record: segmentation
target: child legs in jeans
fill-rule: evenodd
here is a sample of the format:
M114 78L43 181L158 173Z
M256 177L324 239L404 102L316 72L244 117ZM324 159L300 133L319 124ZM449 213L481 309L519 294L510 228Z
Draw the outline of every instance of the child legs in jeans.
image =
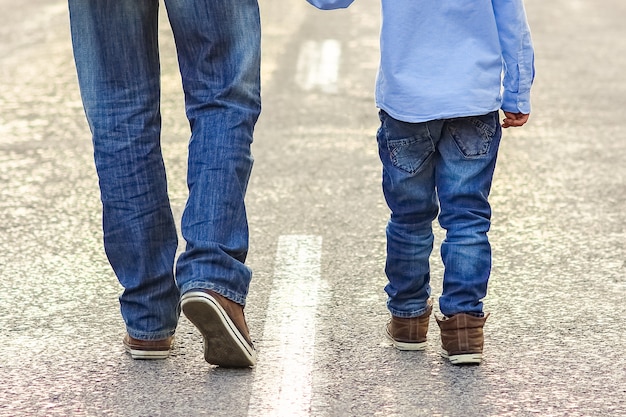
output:
M386 331L396 347L403 350L422 350L425 346L428 321L432 308L429 298L431 293L429 259L433 246L432 222L437 216L441 226L446 230L446 237L441 246L441 255L445 270L442 296L439 300L440 309L444 317L437 320L442 330L442 353L454 363L479 363L482 355L484 315L482 301L486 294L491 265L491 251L487 235L490 225L491 209L488 201L501 134L497 111L484 115L413 123L401 122L380 111L381 126L377 135L380 157L383 164L383 192L392 214L387 227L387 257L385 269L389 282L385 289L388 295L388 307L393 317Z

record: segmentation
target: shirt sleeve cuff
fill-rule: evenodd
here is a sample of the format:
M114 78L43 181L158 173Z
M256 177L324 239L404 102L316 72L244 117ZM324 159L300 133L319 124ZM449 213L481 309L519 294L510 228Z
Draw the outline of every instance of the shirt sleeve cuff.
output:
M510 92L505 90L503 94L503 99L501 108L504 111L515 113L530 114L531 110L530 95Z

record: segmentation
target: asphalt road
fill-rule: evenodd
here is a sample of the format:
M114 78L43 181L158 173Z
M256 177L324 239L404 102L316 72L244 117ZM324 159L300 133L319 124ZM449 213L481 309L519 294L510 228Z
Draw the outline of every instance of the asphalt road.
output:
M438 356L438 331L433 320L426 352L398 352L386 342L381 330L388 318L384 291L384 229L388 215L380 189L380 169L374 136L378 123L372 95L378 57L379 3L375 0L358 0L348 11L320 12L303 1L261 0L263 20L263 112L254 143L255 167L247 196L252 241L248 264L255 271L246 313L260 355L257 368L245 370L213 369L203 361L200 334L182 317L172 358L157 362L132 361L124 352L121 342L124 331L117 301L120 288L103 254L99 195L89 134L78 96L64 0L0 1L0 416L626 416L626 339L622 321L626 315L626 139L623 109L626 104L626 3L621 0L525 0L537 53L537 77L533 94L533 112L528 127L505 131L492 195L494 267L485 309L492 314L486 326L485 359L479 367L453 367ZM174 213L179 218L186 198L185 174L188 134L172 37L163 15L162 38L164 150ZM441 292L441 264L433 256L434 295Z

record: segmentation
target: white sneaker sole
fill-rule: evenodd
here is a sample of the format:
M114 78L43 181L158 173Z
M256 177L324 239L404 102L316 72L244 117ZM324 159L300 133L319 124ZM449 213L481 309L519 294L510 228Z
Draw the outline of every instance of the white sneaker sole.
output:
M131 355L132 359L139 360L156 360L167 359L170 355L170 350L157 351L141 350L133 349L127 346L125 346L126 351Z
M448 352L442 349L441 349L440 353L442 357L443 357L449 360L451 364L457 365L470 364L480 364L482 361L482 353L476 353L453 355L448 355Z
M198 328L204 339L204 357L208 363L224 367L248 367L256 365L256 351L246 340L216 299L206 292L200 291L190 291L181 297L181 307L186 317Z

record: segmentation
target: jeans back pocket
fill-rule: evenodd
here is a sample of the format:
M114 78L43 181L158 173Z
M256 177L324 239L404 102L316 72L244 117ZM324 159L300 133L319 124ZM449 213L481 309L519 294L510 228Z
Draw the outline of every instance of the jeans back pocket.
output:
M456 143L459 150L466 158L478 158L487 155L489 152L491 143L497 132L499 127L498 112L493 112L485 115L460 118L450 120L448 124L448 131Z
M393 166L412 175L418 173L424 165L435 152L435 146L432 140L428 127L426 123L412 123L400 121L393 118L381 109L380 114L381 126L377 135L380 146L388 152L390 161ZM385 164L384 158L382 163Z
M430 137L413 136L405 138L388 140L387 144L391 160L394 166L405 171L410 174L415 174L419 172L423 166L428 160L430 156L434 154L435 149Z

